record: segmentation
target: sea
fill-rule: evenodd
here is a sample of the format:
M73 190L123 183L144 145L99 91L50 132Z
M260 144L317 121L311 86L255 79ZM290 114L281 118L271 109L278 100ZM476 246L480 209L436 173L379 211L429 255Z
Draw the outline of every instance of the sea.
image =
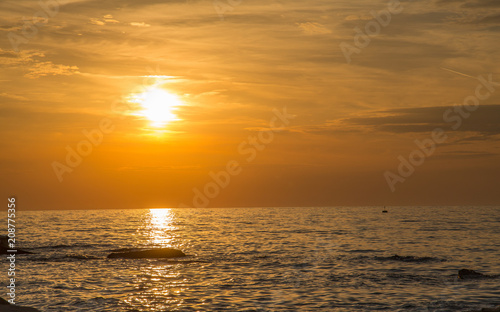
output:
M16 246L33 253L25 255L18 254L16 261L16 304L47 311L358 311L473 311L500 305L500 207L387 207L388 213L382 213L383 207L331 207L160 209L16 211ZM106 256L117 249L170 247L181 250L188 256L174 259L111 259ZM482 278L458 279L459 269L471 269L486 275ZM3 284L7 286L8 259L1 262ZM6 299L7 287L0 296Z

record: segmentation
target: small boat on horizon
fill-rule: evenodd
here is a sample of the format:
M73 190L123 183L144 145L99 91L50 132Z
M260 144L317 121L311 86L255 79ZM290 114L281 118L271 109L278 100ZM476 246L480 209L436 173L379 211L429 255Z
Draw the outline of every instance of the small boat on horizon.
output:
M384 210L383 208L382 213L388 213L388 212L385 207L384 205Z

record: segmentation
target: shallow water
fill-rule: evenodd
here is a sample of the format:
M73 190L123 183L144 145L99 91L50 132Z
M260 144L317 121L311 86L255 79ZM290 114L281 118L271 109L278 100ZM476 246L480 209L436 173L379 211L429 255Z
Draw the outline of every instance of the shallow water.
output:
M352 208L318 208L187 209L162 209L18 212L17 219L19 245L36 254L17 256L17 303L39 308L43 311L466 311L500 304L500 277L465 281L457 279L457 270L467 268L491 275L500 274L500 207L390 207L388 214L381 214L381 208L358 207ZM106 259L111 250L123 247L173 247L183 250L189 257L172 260L124 259ZM8 267L5 261L1 268L6 272Z

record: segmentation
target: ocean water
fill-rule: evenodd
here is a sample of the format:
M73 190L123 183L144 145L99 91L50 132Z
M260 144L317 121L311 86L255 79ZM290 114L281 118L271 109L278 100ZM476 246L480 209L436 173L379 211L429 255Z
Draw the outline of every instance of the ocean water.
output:
M380 207L317 207L311 208L160 209L16 212L19 247L32 251L33 255L17 255L17 303L38 308L43 311L467 311L500 305L500 242L500 207L389 207L389 213L383 214ZM189 257L173 259L106 259L113 249L136 247L172 247L184 251ZM473 269L492 277L483 279L459 280L456 272L463 268ZM2 261L2 271L7 272L7 261Z

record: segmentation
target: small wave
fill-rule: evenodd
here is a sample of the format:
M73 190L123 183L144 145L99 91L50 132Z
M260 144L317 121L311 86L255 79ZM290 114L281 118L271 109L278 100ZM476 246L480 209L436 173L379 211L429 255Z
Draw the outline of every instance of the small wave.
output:
M88 255L74 254L68 254L67 256L66 254L64 258L68 259L85 260L90 260L103 259L98 257Z
M396 255L391 256L387 257L375 257L376 260L387 261L395 261L408 262L417 263L436 262L444 262L447 260L445 259L441 259L434 257L426 257L406 256L401 256L396 254Z
M169 264L182 264L199 263L210 263L210 261L202 260L179 260L163 259L159 259L158 262L161 262Z
M367 249L353 249L351 250L347 250L347 252L352 253L368 253L383 252L379 250Z
M112 249L107 251L112 252L131 252L143 250L147 249L151 249L149 248L119 248L117 249Z
M172 247L164 246L150 245L152 246L134 247L121 248L113 249L108 249L107 252L129 252L142 251L154 249L159 248L170 248Z
M42 262L65 262L75 260L98 260L103 259L105 258L88 255L76 254L67 254L65 255L56 255L52 257L48 257L44 256L40 257L31 257L26 259L27 261Z
M92 310L96 311L98 310L111 311L111 309L106 309L103 307L116 307L120 305L120 300L116 298L93 297L87 300L84 300L80 298L73 299L69 306L74 307L81 307L86 310ZM68 312L73 309L67 308Z
M44 246L32 247L32 249L56 249L75 248L92 248L96 247L96 245L88 244L73 244L69 245L65 244L61 244L57 245L52 245Z
M437 277L433 275L409 274L411 273L387 273L386 277L391 280L395 280L399 282L400 283L407 283L418 282L427 284L438 285L443 281Z

